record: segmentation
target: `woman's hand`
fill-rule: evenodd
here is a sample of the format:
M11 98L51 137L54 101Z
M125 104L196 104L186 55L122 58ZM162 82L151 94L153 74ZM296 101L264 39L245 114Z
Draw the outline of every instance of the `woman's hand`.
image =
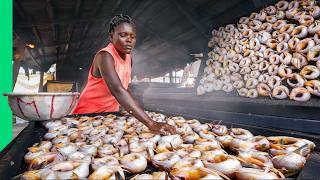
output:
M158 122L154 122L149 128L150 131L155 134L166 135L171 135L176 134L176 128L173 126L166 123Z
M149 128L151 132L155 134L166 135L171 135L176 134L176 128L173 126L166 123L158 122L154 122L152 126Z

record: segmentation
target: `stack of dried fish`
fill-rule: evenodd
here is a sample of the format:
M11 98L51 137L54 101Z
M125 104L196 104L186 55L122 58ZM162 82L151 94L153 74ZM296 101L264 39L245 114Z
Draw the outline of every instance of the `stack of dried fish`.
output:
M248 17L241 17L237 24L231 24L212 31L212 37L207 46L212 49L208 54L209 59L206 62L207 66L204 70L204 74L197 89L197 94L201 95L209 92L221 90L227 92L235 91L241 96L252 98L260 96L268 96L277 99L284 99L288 98L298 101L308 101L311 97L311 95L320 96L320 23L319 19L320 13L319 1L311 0L303 0L299 1L295 0L290 2L284 1L280 1L263 9L259 13L254 12Z
M124 170L136 175L131 179L166 179L170 178L177 179L228 179L232 178L241 179L271 179L283 178L299 172L303 167L310 153L315 147L314 143L304 139L289 137L273 137L255 136L247 130L239 128L228 128L223 125L211 123L202 124L196 119L188 120L180 116L168 117L162 114L153 112L147 112L152 119L159 122L165 122L176 127L178 134L165 136L155 135L149 132L148 128L127 113L120 116L111 115L105 116L70 118L47 122L43 125L49 130L44 136L42 141L29 148L25 158L29 170L21 175L22 179L110 179L125 178ZM142 174L146 169L148 164L160 170L151 174ZM233 154L228 154L227 151Z

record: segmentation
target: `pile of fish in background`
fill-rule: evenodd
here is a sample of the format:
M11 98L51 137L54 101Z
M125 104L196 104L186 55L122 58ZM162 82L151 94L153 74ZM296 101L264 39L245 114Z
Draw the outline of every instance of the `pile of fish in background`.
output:
M207 46L212 49L208 54L208 58L202 79L201 79L197 88L197 94L200 95L214 91L224 91L228 93L233 91L244 97L255 98L259 96L267 96L276 99L284 99L288 98L297 101L306 101L310 100L311 96L320 96L320 23L319 19L320 13L319 1L313 0L288 1L280 1L263 9L259 13L254 12L248 17L241 17L236 25L231 24L212 31L212 37Z
M295 175L302 169L311 152L315 147L314 143L305 139L282 136L275 136L271 137L255 136L248 130L239 128L228 128L218 123L200 123L197 119L188 120L180 116L170 117L154 112L146 112L152 119L158 122L164 122L176 127L178 134L165 136L157 135L150 133L149 129L132 116L126 113L117 116L113 115L90 117L66 118L47 122L43 124L48 130L41 141L28 148L24 158L29 168L20 177L24 179L123 179L127 178L134 179L210 179L274 179L288 177ZM150 167L157 170L145 174Z

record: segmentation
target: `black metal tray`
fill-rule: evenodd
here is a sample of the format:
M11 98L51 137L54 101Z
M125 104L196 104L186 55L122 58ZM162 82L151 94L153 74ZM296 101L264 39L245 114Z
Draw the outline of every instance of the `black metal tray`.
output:
M39 142L47 130L38 122L30 122L28 126L8 145L0 153L0 179L5 179L3 180L11 179L16 176L26 171L27 167L26 163L24 161L24 156L27 152L27 148L33 145L34 143ZM320 175L320 157L319 152L313 152L307 162L305 166L296 179L317 179ZM141 173L148 173L158 171L154 167L148 166L146 170ZM126 173L126 179L129 179L135 175ZM93 114L92 117L99 114ZM105 114L110 114L109 112ZM252 131L254 134L256 132Z

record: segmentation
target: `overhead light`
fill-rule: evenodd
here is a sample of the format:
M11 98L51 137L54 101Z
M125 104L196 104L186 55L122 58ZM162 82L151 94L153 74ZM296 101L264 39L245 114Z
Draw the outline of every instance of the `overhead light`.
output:
M32 49L35 48L35 45L31 43L27 44L26 45L26 46Z
M79 67L79 70L82 70L82 67Z

